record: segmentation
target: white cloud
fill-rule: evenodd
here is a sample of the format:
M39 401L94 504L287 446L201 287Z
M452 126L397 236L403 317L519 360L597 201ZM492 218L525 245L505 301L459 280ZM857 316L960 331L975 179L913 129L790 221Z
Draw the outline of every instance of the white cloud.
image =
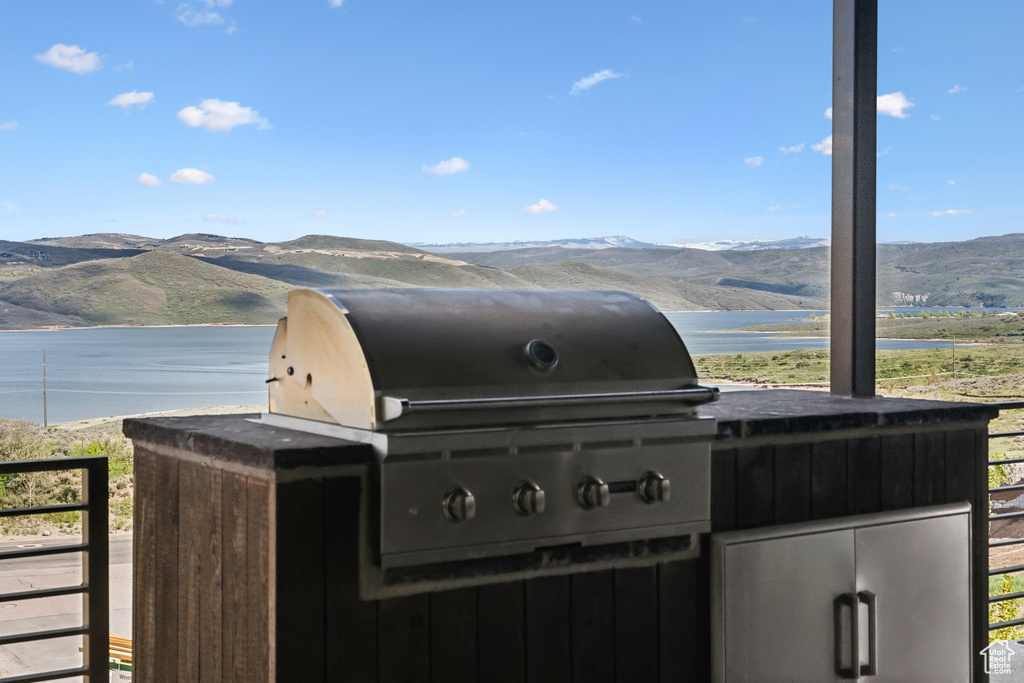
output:
M891 94L881 95L877 97L877 109L878 113L902 119L910 116L905 110L916 105L909 101L903 92L899 91Z
M964 87L957 84L948 90L948 94L957 94L968 90Z
M147 186L158 186L161 184L161 180L156 176L143 172L137 177L135 182L140 185ZM174 181L178 183L182 181Z
M340 8L343 4L344 0L329 0L329 6L333 8Z
M233 0L201 0L207 7L226 7L232 4Z
M538 215L545 212L551 212L555 211L559 208L549 201L542 198L538 203L527 206L522 209L525 213L532 215Z
M744 159L744 164L747 166L752 168L761 166L764 160L764 158L760 156L753 157L749 157Z
M797 209L801 208L801 204L799 203L795 203L791 205L792 210L793 209Z
M119 106L126 110L130 107L136 105L141 109L146 105L154 101L154 92L144 92L130 91L132 92L123 93L116 96L107 103L110 105Z
M323 209L313 209L309 211L313 215L319 217L328 217L328 212Z
M642 21L640 17L632 13L629 17L629 21L633 23L639 24L643 22Z
M53 67L79 74L89 73L100 68L100 58L96 52L87 53L77 45L65 45L61 43L57 43L44 53L35 56L35 60Z
M14 202L8 201L0 201L0 207L2 207L6 213L10 213L18 210L18 206Z
M113 68L117 71L131 71L134 66L134 62L130 60L128 62L122 65L116 66Z
M193 28L205 26L222 25L226 23L226 19L217 12L206 10L196 10L187 4L183 4L178 7L177 19L186 26Z
M467 211L463 208L458 210L457 210L450 213L450 217L460 217L466 215Z
M203 184L214 179L210 173L194 168L182 168L171 175L170 180L172 182L184 184Z
M424 165L421 170L439 176L444 176L464 172L470 168L469 162L459 157L454 157L448 160L443 160L433 166Z
M832 155L832 142L833 136L830 135L819 143L812 145L812 150L822 153L824 155Z
M804 143L800 143L800 144L788 147L780 147L780 151L785 154L794 153L798 153L802 151L805 147Z
M240 222L235 217L231 216L216 214L207 214L203 216L203 220L208 221L216 221L223 222L231 224L237 224Z
M877 113L883 114L899 118L907 118L909 115L905 110L915 105L907 99L903 92L897 92L892 94L882 95L877 97ZM833 108L829 107L824 113L824 117L831 120L833 117Z
M889 155L891 151L891 146L885 149L880 151L876 153L876 158L881 158L881 157Z
M942 121L942 117L941 116L936 114L932 114L931 116L931 120L936 121Z
M960 210L954 209L948 209L943 211L935 211L931 212L931 216L954 215L966 215L971 213L971 210L961 209Z
M900 215L902 215L898 212L890 212L892 213L888 213L887 216L889 218L894 218Z
M237 102L227 102L216 99L207 99L202 101L198 107L193 106L185 107L176 114L179 120L191 127L201 127L207 130L218 132L229 131L236 126L245 125L256 125L259 130L268 129L272 127L266 119L261 117L258 112L249 107L243 107Z
M774 212L778 211L782 209L781 205L770 206L766 211L769 212Z
M952 179L950 179L946 181L948 185L956 185L956 181Z
M0 125L0 130L15 130L17 127L17 122L12 120L4 123Z
M605 69L583 78L574 83L569 93L571 95L579 95L579 93L586 90L603 81L610 79L616 79L621 77L625 74L615 72L610 69Z

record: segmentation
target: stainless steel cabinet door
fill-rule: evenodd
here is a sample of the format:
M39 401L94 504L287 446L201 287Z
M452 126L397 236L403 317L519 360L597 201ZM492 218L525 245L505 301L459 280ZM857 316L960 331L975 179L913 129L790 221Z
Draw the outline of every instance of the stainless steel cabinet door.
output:
M713 594L721 596L714 618L724 622L724 641L717 644L714 655L714 679L720 681L761 683L775 681L819 683L836 680L833 601L837 595L854 592L855 540L853 529L731 544L726 546L713 578Z
M917 681L961 683L971 679L970 540L969 515L963 514L855 529L857 590L873 592L875 599L877 675L863 680L880 683L895 681ZM866 663L868 654L862 645L862 662ZM868 616L865 608L862 612L862 622ZM866 633L861 642L867 644Z

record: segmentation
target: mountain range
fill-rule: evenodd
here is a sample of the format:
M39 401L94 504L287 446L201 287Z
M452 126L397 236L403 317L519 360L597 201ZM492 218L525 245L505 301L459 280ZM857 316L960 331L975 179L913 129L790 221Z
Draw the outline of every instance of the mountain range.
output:
M665 310L823 309L828 307L829 249L823 246L707 250L647 244L623 237L557 241L508 249L503 242L491 250L437 251L386 241L317 235L276 243L206 234L188 234L165 240L125 234L95 234L17 242L0 241L0 329L122 324L273 323L284 313L284 294L293 287L428 287L619 289L635 292ZM877 305L982 306L1024 306L1024 234L1014 234L960 242L878 245Z
M574 249L643 248L677 249L688 248L710 251L730 250L749 251L769 249L795 249L830 245L830 241L823 238L801 237L778 240L758 240L752 241L720 240L711 242L668 244L642 242L626 236L607 236L596 238L581 238L543 241L524 241L477 243L473 242L459 243L416 243L411 246L435 253L472 253L515 250L529 248L539 248L560 247Z

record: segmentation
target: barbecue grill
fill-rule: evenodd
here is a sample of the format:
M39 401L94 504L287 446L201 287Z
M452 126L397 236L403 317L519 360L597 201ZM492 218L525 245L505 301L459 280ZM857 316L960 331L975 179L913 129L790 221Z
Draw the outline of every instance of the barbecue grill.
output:
M287 317L280 321L270 352L269 412L259 419L266 423L371 444L377 457L369 475L365 535L375 566L384 571L495 558L521 558L535 572L558 562L559 552L585 549L586 560L607 566L608 558L651 559L661 546L696 553L693 535L709 531L710 441L715 432L715 419L696 417L695 406L717 399L717 389L699 386L692 361L674 327L653 306L632 294L615 292L403 289L381 290L300 290L289 293Z

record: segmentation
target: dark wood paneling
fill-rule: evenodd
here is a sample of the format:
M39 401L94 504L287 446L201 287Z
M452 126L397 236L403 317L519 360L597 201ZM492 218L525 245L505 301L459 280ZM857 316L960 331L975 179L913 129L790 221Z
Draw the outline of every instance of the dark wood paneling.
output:
M378 680L382 683L422 683L430 680L430 637L429 594L412 596L379 601L378 618Z
M156 500L155 562L158 569L155 577L156 597L154 614L155 626L155 639L153 681L176 681L178 668L178 632L179 628L178 607L179 503L178 460L159 456L156 460L156 489L152 494Z
M430 594L431 680L440 683L475 683L478 678L477 629L478 600L475 587L439 592ZM482 676L481 680L489 680Z
M307 681L323 680L325 659L324 578L324 515L323 482L318 479L276 484L276 526L278 531L275 551L276 587L275 614L276 620L275 655L278 677L286 679L300 670Z
M200 578L200 622L199 626L200 650L200 681L212 683L223 681L223 602L222 567L223 549L222 512L221 508L223 475L221 471L204 467L199 479L196 506L200 521L199 545L201 553L199 570Z
M205 561L201 538L205 521L201 514L200 501L206 494L202 483L208 480L208 473L202 471L201 466L186 461L178 464L179 486L178 490L179 520L178 566L177 571L178 656L177 680L183 682L199 681L200 653L200 579L201 563Z
M570 613L571 609L569 576L556 576L535 579L525 582L525 633L527 681L531 683L542 683L546 681L569 681L571 677L571 632Z
M812 448L811 475L811 519L835 518L846 514L847 502L847 441L830 441L829 442L815 443Z
M736 528L736 449L712 450L711 459L711 482L710 503L712 532L730 531Z
M614 573L610 570L575 574L571 576L572 680L576 683L596 683L615 680L615 635L611 616L614 612Z
M222 604L223 632L221 636L223 680L228 683L246 683L246 640L248 636L246 624L249 617L246 611L249 582L247 564L247 479L243 476L231 473L222 473L221 489L222 549ZM254 543L265 542L254 538Z
M847 472L848 476L847 493L847 514L865 514L879 511L881 506L881 476L880 472L881 444L878 437L850 440L847 452Z
M651 665L658 661L658 579L656 566L615 570L614 592L615 665L617 681L658 682L658 667Z
M913 493L914 489L914 439L912 434L885 436L881 438L880 469L880 509L884 511L911 508L914 503Z
M522 581L511 582L481 586L478 590L478 639L480 680L497 682L520 683L525 679L524 603L524 586Z
M966 501L973 502L976 496L975 481L976 462L979 457L987 460L987 453L977 453L976 430L959 430L946 433L945 442L945 474L944 497L946 502Z
M246 632L244 659L246 670L245 681L266 682L277 680L271 666L271 646L274 636L274 625L271 621L273 592L271 588L271 567L273 560L270 554L271 540L271 519L275 505L275 488L265 481L249 478L246 485L247 547L245 579L248 583L246 598Z
M156 561L156 538L158 525L157 504L159 483L157 473L157 456L142 448L136 448L134 459L134 473L133 514L134 536L132 549L133 557L133 621L132 632L135 655L134 660L134 673L141 680L152 681L157 679L155 672L156 630L156 592L158 568Z
M703 535L700 539L701 549L701 557L691 562L695 567L696 584L694 600L697 606L695 627L697 636L695 640L696 655L690 667L694 681L706 681L711 679L711 661L710 657L711 649L711 580L710 553L711 539L710 535Z
M708 656L699 650L701 624L698 618L698 604L697 559L658 565L659 599L659 676L662 683L702 681L698 664Z
M804 521L810 518L811 510L811 444L786 444L775 447L774 474L774 522L780 524Z
M359 522L361 480L354 477L328 479L324 481L325 517L324 533L326 574L326 680L373 681L377 674L377 603L359 599Z
M742 529L771 525L774 521L774 450L771 446L758 448L738 450L736 456L736 529Z
M945 461L944 432L926 432L915 434L914 439L914 507L941 503L945 498Z

